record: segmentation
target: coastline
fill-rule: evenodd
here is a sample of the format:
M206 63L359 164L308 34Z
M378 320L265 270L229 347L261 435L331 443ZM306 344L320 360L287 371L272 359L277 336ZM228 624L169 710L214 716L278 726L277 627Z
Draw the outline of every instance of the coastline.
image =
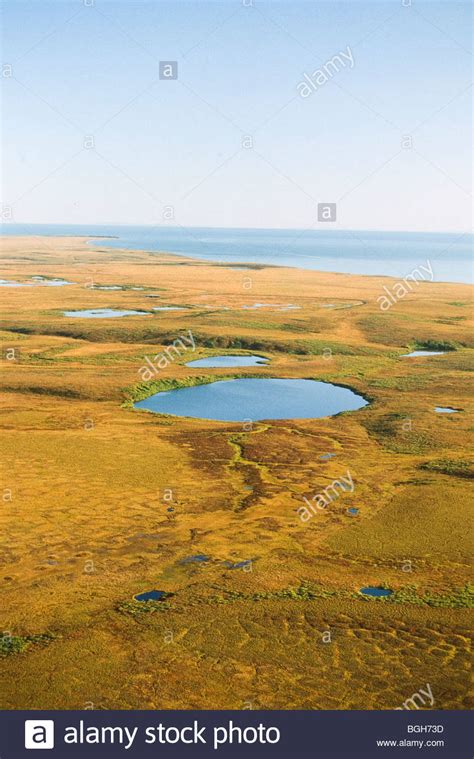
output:
M102 240L110 240L110 248L124 251L143 250L153 253L165 252L211 262L239 266L267 265L302 269L306 271L324 271L396 278L402 278L412 269L430 259L434 265L434 280L471 284L473 279L471 257L474 237L465 233L389 233L313 230L261 230L158 227L106 226L102 230L92 231L93 225L24 225L34 234L45 237L68 237L85 238L92 247ZM3 237L8 235L8 224L1 231Z
M254 261L235 261L215 260L178 252L162 250L151 251L146 248L135 248L104 246L99 248L101 239L119 239L113 236L104 236L76 235L72 236L66 235L13 235L1 234L0 239L0 248L4 248L8 244L15 246L15 242L21 245L28 241L39 240L47 241L49 248L58 240L72 244L76 244L86 241L86 247L82 249L84 253L91 249L96 253L107 253L117 261L117 252L131 256L138 254L145 256L158 256L162 259L161 263L177 261L190 264L226 269L257 271L266 269L291 270L324 276L329 275L337 277L370 278L380 280L387 280L389 284L402 277L395 275L372 273L345 272L334 270L309 268L273 263L266 264ZM433 281L420 281L419 284L472 287L474 282L443 280L442 281L434 279Z

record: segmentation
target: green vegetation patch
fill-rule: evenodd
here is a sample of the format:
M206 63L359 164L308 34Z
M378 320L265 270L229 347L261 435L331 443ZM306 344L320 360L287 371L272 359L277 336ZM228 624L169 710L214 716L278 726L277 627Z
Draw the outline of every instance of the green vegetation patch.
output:
M450 475L458 476L473 479L474 477L474 469L473 462L469 460L459 459L451 459L445 458L436 460L425 462L420 465L420 469Z
M466 321L467 317L465 316L450 316L446 317L441 317L437 319L433 320L437 323L450 325L454 325L458 322L462 321Z
M350 356L365 355L369 355L380 356L380 350L362 345L357 346L336 342L325 340L307 340L305 341L296 341L295 344L299 350L294 352L301 352L310 355L328 355L328 351L335 354Z
M302 582L297 588L287 588L275 591L259 592L248 594L238 591L224 589L221 595L213 596L210 600L211 603L223 604L230 603L237 601L257 601L273 600L310 601L323 598L329 598L338 596L349 597L354 595L348 591L340 590L332 590L313 584Z
M415 586L408 586L396 591L390 596L385 597L389 602L401 604L409 604L421 606L426 605L431 607L446 608L474 608L474 586L467 584L463 587L454 588L450 593L442 594L427 592L420 595Z
M8 656L21 653L25 651L33 645L40 644L46 645L58 637L58 636L52 633L43 633L39 634L24 636L13 636L5 634L0 638L0 658L4 658Z
M410 392L410 391L423 388L430 384L431 379L427 377L417 376L405 376L391 376L375 379L371 379L369 383L371 387L383 389L394 389L400 391Z
M393 452L407 454L420 454L437 447L438 444L435 439L423 432L416 432L411 429L411 425L406 425L406 421L410 419L410 413L393 412L375 417L368 416L362 423L370 434L374 436L380 443Z
M12 330L8 330L6 329L4 330L0 330L0 342L11 342L12 338ZM20 340L25 340L27 339L27 335L23 335L21 334L15 333L15 341Z
M450 352L458 350L460 346L458 343L448 340L428 339L420 341L415 340L413 344L409 347L413 350L442 351Z
M456 351L465 344L461 341L447 340L441 337L433 337L432 333L435 329L434 322L418 322L414 329L413 323L414 319L411 315L398 313L395 309L392 313L386 313L382 315L368 315L361 318L357 321L357 325L361 328L366 336L371 342L382 343L386 345L397 346L409 345L412 350L427 350ZM414 333L416 328L418 334Z
M380 351L370 347L359 345L355 346L342 343L324 340L296 340L292 341L260 339L253 337L235 335L231 336L221 335L211 337L194 333L195 341L200 347L234 349L239 349L253 351L280 352L287 354L314 356L315 355L327 355L328 350L333 354L350 356L367 355L380 355ZM301 331L299 325L280 325L276 328L294 331ZM255 328L257 324L253 323L249 326Z
M23 387L21 386L5 385L2 389L6 392L29 394L33 394L45 396L58 397L76 399L86 399L90 397L88 394L68 388L37 386L27 386Z
M224 589L222 594L210 598L210 603L224 604L242 601L249 601L284 600L306 602L330 598L349 598L362 600L370 602L404 604L445 608L472 608L474 604L474 586L467 584L463 587L458 587L446 594L429 592L420 593L415 586L408 586L393 591L391 595L377 597L342 589L330 589L310 583L303 582L297 587L265 592L259 592L248 594L242 592ZM390 589L388 585L383 584L379 587Z

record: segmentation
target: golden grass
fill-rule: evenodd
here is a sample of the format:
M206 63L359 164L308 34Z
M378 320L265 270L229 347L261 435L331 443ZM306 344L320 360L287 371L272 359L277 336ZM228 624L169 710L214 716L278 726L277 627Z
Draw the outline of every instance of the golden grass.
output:
M2 288L1 344L4 392L0 406L5 462L0 516L2 597L0 627L20 639L49 632L55 636L1 658L2 708L82 708L90 701L98 708L243 708L247 701L260 708L394 708L429 681L438 709L468 706L468 626L466 610L369 601L355 595L364 584L385 584L398 591L413 585L421 592L451 594L467 582L470 545L468 498L472 484L465 477L422 467L432 461L466 459L473 424L469 366L473 335L467 285L426 283L383 315L376 304L385 279L274 268L241 271L175 256L107 250L105 241L95 248L76 238L3 238L2 279L27 280L31 275L61 276L77 284L65 287ZM198 348L161 372L164 379L185 381L204 372L184 366L186 360L227 350L258 352L272 359L270 365L241 369L245 375L319 378L348 385L372 400L362 411L324 419L256 423L248 430L240 424L157 416L123 407L146 355L152 356L189 328ZM346 493L306 524L298 520L297 507L350 469L355 493ZM189 310L110 320L67 319L62 311L102 307L144 309L173 303L192 306ZM165 612L135 616L119 610L137 593L154 588L174 593ZM429 340L453 342L459 350L430 359L399 359L410 345ZM283 589L299 587L302 582L315 583L331 594L328 598L286 600L278 595ZM294 311L241 309L255 302L292 303L302 307ZM110 291L90 289L91 281L153 289ZM463 412L448 417L434 414L434 405L461 407ZM181 559L200 553L211 557L207 563L182 565ZM230 603L214 604L215 596L235 592L245 596ZM251 569L230 570L225 563L249 560ZM206 375L239 374L238 370L206 369ZM322 643L323 631L331 630L332 643ZM356 517L346 513L349 505L360 509ZM269 595L258 603L250 598L256 593ZM18 350L17 360L7 360L11 348ZM164 494L171 488L173 512ZM333 302L349 308L321 308ZM248 276L253 289L243 288Z

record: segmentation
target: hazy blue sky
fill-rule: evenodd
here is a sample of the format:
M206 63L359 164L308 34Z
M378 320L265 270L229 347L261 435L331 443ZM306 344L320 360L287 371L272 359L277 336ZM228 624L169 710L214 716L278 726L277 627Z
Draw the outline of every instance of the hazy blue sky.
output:
M142 224L163 223L163 206L173 206L176 223L193 226L318 228L317 202L338 202L337 229L464 230L470 227L471 128L471 5L452 1L434 2L391 0L339 2L269 2L245 0L218 2L67 0L26 2L7 0L3 3L3 205L12 207L15 222L112 222ZM303 99L296 86L340 52L349 50L354 64L344 61L322 86ZM164 81L158 78L159 61L178 60L178 80ZM88 134L93 136L95 149L87 149Z

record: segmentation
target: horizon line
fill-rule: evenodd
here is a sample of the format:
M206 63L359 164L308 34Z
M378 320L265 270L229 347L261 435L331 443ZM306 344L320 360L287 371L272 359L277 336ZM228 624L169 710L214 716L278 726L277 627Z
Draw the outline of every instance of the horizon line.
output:
M427 229L423 230L412 229L348 228L324 229L313 227L251 227L184 225L183 224L165 225L149 223L115 222L52 222L0 221L0 230L4 230L9 226L75 226L79 227L102 226L112 226L125 228L136 227L142 227L153 229L177 230L182 229L222 230L245 231L283 231L304 233L313 232L366 233L405 234L449 234L461 236L474 236L474 229L458 230L431 230Z

